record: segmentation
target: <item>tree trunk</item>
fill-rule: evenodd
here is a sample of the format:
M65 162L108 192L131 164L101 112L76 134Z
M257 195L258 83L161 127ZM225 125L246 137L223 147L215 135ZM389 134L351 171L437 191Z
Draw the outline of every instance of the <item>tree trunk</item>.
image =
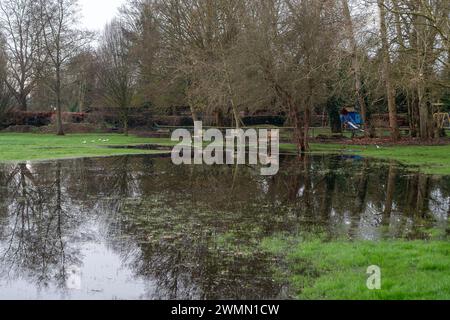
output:
M128 136L129 134L129 113L127 108L123 108L124 112L122 118L124 133L125 136Z
M420 73L419 76L420 77L417 82L418 103L419 113L420 136L422 140L428 140L431 135L430 131L433 131L429 125L429 119L430 112L429 107L426 100L425 87L425 83L423 77L423 73Z
M286 107L289 113L291 123L294 127L294 131L293 138L294 142L297 146L299 155L303 154L309 150L309 146L308 141L304 136L304 122L298 111L297 107L295 107L293 99L291 95L282 87L278 84L268 66L264 64L264 72L266 81L268 81L279 99L282 103L282 105Z
M289 107L291 118L292 123L294 127L294 142L297 146L298 152L299 154L303 154L309 150L309 146L307 143L307 141L304 136L305 131L304 130L304 123L299 113L292 103L293 102L289 102Z
M236 129L240 129L243 124L242 119L241 119L235 103L234 97L234 93L231 80L231 76L229 70L230 70L227 62L226 59L225 53L221 42L220 45L220 49L222 53L223 66L226 79L229 102L231 106L234 118Z
M237 130L241 128L241 124L243 124L236 106L234 99L234 94L231 82L230 76L228 72L228 67L225 61L224 59L224 65L226 77L228 94L229 96L229 102L231 106L235 124Z
M194 122L200 121L199 120L199 118L197 113L195 109L196 108L192 106L192 103L190 103L190 108L193 121Z
M126 118L124 121L124 135L127 136L129 135L128 121Z
M422 7L422 2L418 1L415 9L418 13L414 20L415 36L415 43L413 43L416 47L416 64L415 77L418 99L419 127L420 131L420 136L422 140L427 140L433 138L434 134L434 124L431 103L431 97L428 84L433 62L429 59L434 60L430 56L435 38L427 28L427 19L422 15L420 13L427 9Z
M420 136L422 140L427 140L429 136L428 119L428 108L425 99L425 88L424 77L423 60L423 56L421 48L420 39L420 35L417 36L418 41L417 50L417 71L416 69L417 75L417 94L418 98L417 100L418 104L419 116L419 120Z
M60 136L64 136L64 133L62 119L62 111L61 90L61 71L60 67L57 67L56 74L56 88L57 108L57 135Z
M308 98L304 108L304 119L303 123L304 129L304 137L303 135L304 140L302 146L302 152L306 152L309 151L309 135L311 120L311 115L312 111L314 108L313 100L313 96L314 92L313 83L311 78L308 78Z
M387 31L386 16L386 12L384 0L378 0L378 5L380 13L380 28L382 45L383 63L383 72L386 88L388 102L389 116L390 127L391 133L391 137L394 141L398 141L400 139L400 135L397 118L397 110L395 98L395 90L392 83L391 72L391 62L389 50L389 44Z
M86 84L83 82L85 81L80 81L78 101L78 108L80 113L83 113L84 109L84 105L86 94Z
M233 98L230 98L230 103L231 105L234 118L234 122L235 122L236 129L240 129L242 124L243 124L239 114L237 110L235 105L234 100Z
M400 11L399 7L398 0L392 0L392 2L394 10L394 14L396 33L398 45L400 45L401 49L399 50L403 50L405 47L404 38L403 40L402 25L401 20L399 12Z
M20 111L26 112L28 110L27 95L23 93L21 93L18 98L19 105Z
M308 140L305 137L305 131L304 127L305 127L304 119L300 115L298 110L295 106L292 97L285 91L279 86L275 84L275 90L283 102L283 103L288 109L290 116L291 123L294 127L294 132L293 139L294 137L294 142L297 146L298 151L299 155L303 154L309 150Z
M409 119L410 135L412 137L417 137L419 124L418 123L419 119L418 110L418 105L417 96L415 92L414 90L414 92L410 92L408 95L408 115Z
M357 50L357 44L355 38L353 22L351 16L350 10L348 4L348 0L342 0L344 15L346 23L347 35L349 41L351 46L352 64L353 72L355 80L355 92L361 111L361 115L366 136L369 135L369 130L367 130L370 126L368 121L367 112L367 107L364 95L362 91L362 85L361 68Z

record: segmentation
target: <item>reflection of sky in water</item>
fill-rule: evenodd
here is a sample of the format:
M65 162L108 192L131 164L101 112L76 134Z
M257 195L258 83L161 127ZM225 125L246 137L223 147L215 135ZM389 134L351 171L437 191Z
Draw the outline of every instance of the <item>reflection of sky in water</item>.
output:
M450 197L444 197L441 191L442 190L437 189L432 191L431 194L430 209L431 213L438 222L447 221L448 217L448 215L450 212Z
M132 271L124 265L120 256L101 243L90 242L80 246L80 255L82 258L82 266L67 266L68 279L65 284L65 288L57 287L50 281L47 286L37 286L33 281L29 281L25 278L20 276L4 277L0 278L0 299L47 299L51 300L68 299L141 299L147 297L147 289L151 287L151 283L146 283L142 278L136 277Z
M447 228L450 208L450 191L448 179L405 173L386 166L362 160L352 161L323 156L310 159L308 167L287 158L282 162L280 174L274 177L261 177L252 169L228 167L173 167L169 160L139 156L98 159L88 159L0 166L0 299L240 299L286 298L286 287L275 282L272 265L277 262L260 251L258 245L262 239L282 234L292 236L307 232L327 235L331 239L350 239L377 240L385 238L420 239L428 237L421 228ZM388 175L395 181L395 188L388 189Z

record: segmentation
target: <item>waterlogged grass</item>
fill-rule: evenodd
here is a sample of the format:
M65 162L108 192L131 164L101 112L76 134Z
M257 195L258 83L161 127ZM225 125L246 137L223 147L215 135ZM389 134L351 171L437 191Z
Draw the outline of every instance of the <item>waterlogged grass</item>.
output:
M419 300L450 299L450 247L448 241L397 241L367 242L338 242L309 241L298 243L277 238L273 238L264 240L262 247L267 251L284 259L286 267L277 271L281 280L288 281L293 289L295 297L299 299L345 300ZM373 265L380 266L382 274L382 290L368 290L367 285L368 275L366 274L368 267Z
M428 174L450 175L450 145L434 146L391 146L387 147L367 146L341 145L335 144L311 144L311 153L316 154L347 154L356 155L384 160L393 160L398 162L403 165L408 166L415 170ZM293 145L287 144L283 144L280 149L285 152L294 152L297 148Z
M116 146L148 144L155 144L167 146L171 146L175 144L168 139L154 138L141 138L134 136L126 136L115 134L76 134L60 137L50 134L18 134L0 133L0 161L48 160L53 159L99 156L107 156L129 154L144 154L160 152L156 151L129 149L121 149L107 148L107 146ZM311 144L311 154L354 154L366 157L397 161L416 170L431 174L450 175L450 145L440 146L399 146L391 147L359 146L328 144ZM293 144L281 144L281 152L295 152L296 148Z
M161 151L142 150L130 149L115 149L109 147L118 146L129 146L145 144L171 145L170 139L157 139L141 138L134 136L127 136L115 134L77 134L62 136L58 136L50 134L18 134L0 133L0 161L48 160L53 159L106 156L130 154L142 154L161 153Z
M397 161L405 165L415 167L419 170L425 173L433 174L450 175L450 145L445 145L443 146L407 146L385 147L378 148L374 146L366 147L361 147L356 149L364 156Z

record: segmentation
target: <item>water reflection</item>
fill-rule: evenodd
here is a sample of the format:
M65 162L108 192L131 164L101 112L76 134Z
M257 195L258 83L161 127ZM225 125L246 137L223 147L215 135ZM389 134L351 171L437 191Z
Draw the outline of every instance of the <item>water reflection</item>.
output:
M49 299L261 299L288 297L289 288L277 282L273 266L280 263L260 250L259 243L264 238L281 234L289 236L307 232L331 239L359 239L374 240L386 238L422 239L430 236L424 231L432 228L446 232L450 207L450 179L407 172L393 163L380 163L364 159L333 156L317 156L299 161L295 158L283 158L280 173L273 177L261 177L257 168L226 166L203 167L173 166L169 159L156 159L146 156L125 156L115 158L87 159L0 166L0 298Z

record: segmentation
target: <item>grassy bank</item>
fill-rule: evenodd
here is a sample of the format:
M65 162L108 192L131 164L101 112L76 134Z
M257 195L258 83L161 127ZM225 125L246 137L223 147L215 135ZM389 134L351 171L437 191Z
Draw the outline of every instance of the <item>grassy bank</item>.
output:
M18 134L0 133L0 161L12 161L39 160L99 156L107 156L129 154L155 153L156 151L129 149L121 149L107 148L115 146L147 144L173 145L170 139L148 138L141 138L134 136L126 136L115 134L76 134L59 137L52 134ZM387 160L395 160L405 165L410 166L425 173L450 175L450 145L438 146L397 146L393 147L357 146L330 144L312 144L312 153L334 153L353 154ZM283 144L280 149L285 152L295 151L295 145Z
M450 299L450 248L447 241L415 241L411 242L401 241L366 242L333 242L327 243L316 241L295 244L291 242L275 238L267 240L263 243L263 247L266 251L283 258L286 264L285 268L278 270L280 280L289 282L294 291L295 297L299 299L350 300L360 299L367 300L419 300ZM368 290L367 285L368 275L366 274L368 267L373 265L379 266L381 271L382 290Z
M392 146L388 147L366 146L342 145L336 144L311 144L312 153L327 153L352 154L384 160L393 160L411 168L429 174L450 175L450 145L434 146ZM287 151L295 151L295 145L286 144L281 146L282 150Z
M369 147L360 147L355 150L364 156L397 161L408 166L413 166L417 169L425 173L434 174L450 175L450 145L446 145L442 146L408 146L386 147L379 149L373 146Z
M59 137L52 134L18 134L0 133L0 161L11 161L40 160L104 156L108 156L129 154L158 153L162 151L127 149L115 149L109 147L129 145L152 144L168 145L171 144L170 139L157 139L141 138L134 136L127 136L115 134L76 134Z

